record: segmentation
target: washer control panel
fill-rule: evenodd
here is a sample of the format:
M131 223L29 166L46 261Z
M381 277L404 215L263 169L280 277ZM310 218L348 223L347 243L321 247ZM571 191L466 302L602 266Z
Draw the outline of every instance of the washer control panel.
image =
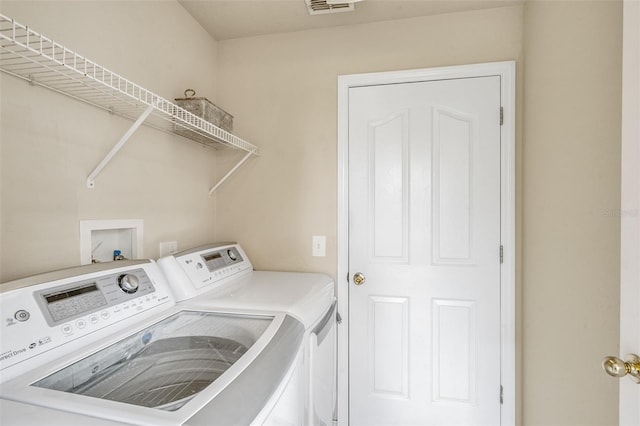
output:
M73 275L73 270L86 271L87 266L64 271L67 277L46 281L28 281L40 276L3 284L12 290L0 292L1 337L0 342L0 368L4 369L25 360L59 347L109 326L119 323L118 327L126 329L130 322L124 321L147 311L156 312L155 308L163 309L175 303L170 290L159 269L155 263L147 261L124 267L118 262L113 262L113 268L96 272ZM54 273L41 275L45 277Z
M92 312L123 303L154 292L155 289L150 279L143 269L139 268L133 270L100 276L92 279L75 282L34 292L34 296L42 311L49 325L53 326Z

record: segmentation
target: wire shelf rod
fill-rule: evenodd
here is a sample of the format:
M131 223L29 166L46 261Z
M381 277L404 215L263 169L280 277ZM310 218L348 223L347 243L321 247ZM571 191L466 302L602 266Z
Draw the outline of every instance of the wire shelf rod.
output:
M219 187L239 168L242 164L248 160L248 158L253 154L249 151L242 159L223 176L209 191L209 192L210 197L217 189Z
M122 137L112 149L91 173L87 179L87 186L92 189L95 185L95 179L102 170L111 160L125 144L137 129L146 119L153 110L153 106L151 104L134 123L131 127Z

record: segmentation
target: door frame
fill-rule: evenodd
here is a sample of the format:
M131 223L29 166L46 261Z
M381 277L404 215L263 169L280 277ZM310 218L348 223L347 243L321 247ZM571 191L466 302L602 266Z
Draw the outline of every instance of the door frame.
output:
M640 27L640 5L637 1L625 0L623 6L623 52L622 95L621 158L621 205L620 209L621 229L620 325L620 357L640 351L640 309L635 302L640 298L640 267L637 260L640 255L640 234L638 205L640 205L640 173L637 169L640 165L640 123L638 119L640 112ZM640 400L640 386L628 378L621 378L619 385L619 424L624 425L640 424L640 410L637 405Z
M339 426L348 425L349 419L348 404L349 400L348 349L349 309L348 254L349 250L348 201L348 156L349 88L375 85L419 82L448 79L501 76L501 104L504 111L501 129L501 236L504 260L501 266L501 373L502 391L501 425L515 425L516 411L516 291L515 268L516 251L515 240L515 61L499 62L398 71L343 75L338 77L338 180L337 255L338 259L336 284L337 290L338 310L342 320L338 327L337 417Z

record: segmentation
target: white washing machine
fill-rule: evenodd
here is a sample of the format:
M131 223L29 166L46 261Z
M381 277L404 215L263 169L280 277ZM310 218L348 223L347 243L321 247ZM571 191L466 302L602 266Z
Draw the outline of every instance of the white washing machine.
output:
M218 310L250 308L256 312L285 312L302 323L305 330L301 383L304 391L289 401L293 404L303 404L304 416L298 423L281 422L280 424L331 425L334 416L336 380L336 309L333 280L325 274L263 271L254 271L250 260L238 243L217 243L184 251L158 260L158 264L170 283L177 301L186 301L201 308ZM273 418L279 418L274 412Z
M253 310L247 307L216 309L194 303L196 299L177 303L167 281L154 261L118 261L53 272L3 284L0 288L0 309L2 338L0 342L0 422L3 426L35 424L60 425L224 425L296 423L301 417L300 409L284 403L283 395L299 392L288 387L301 369L304 350L305 326L300 320L283 311Z

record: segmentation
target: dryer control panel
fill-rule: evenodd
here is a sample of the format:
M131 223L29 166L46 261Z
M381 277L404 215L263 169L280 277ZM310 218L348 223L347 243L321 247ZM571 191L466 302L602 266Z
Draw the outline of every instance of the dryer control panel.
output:
M159 265L169 282L177 301L185 300L225 284L235 277L251 272L253 268L248 258L238 243L219 243L196 248L175 254L158 260Z
M65 270L2 284L0 296L0 309L2 338L0 342L0 370L87 336L97 331L119 323L123 329L127 327L125 320L162 305L161 310L176 303L156 264L150 261L119 261Z

